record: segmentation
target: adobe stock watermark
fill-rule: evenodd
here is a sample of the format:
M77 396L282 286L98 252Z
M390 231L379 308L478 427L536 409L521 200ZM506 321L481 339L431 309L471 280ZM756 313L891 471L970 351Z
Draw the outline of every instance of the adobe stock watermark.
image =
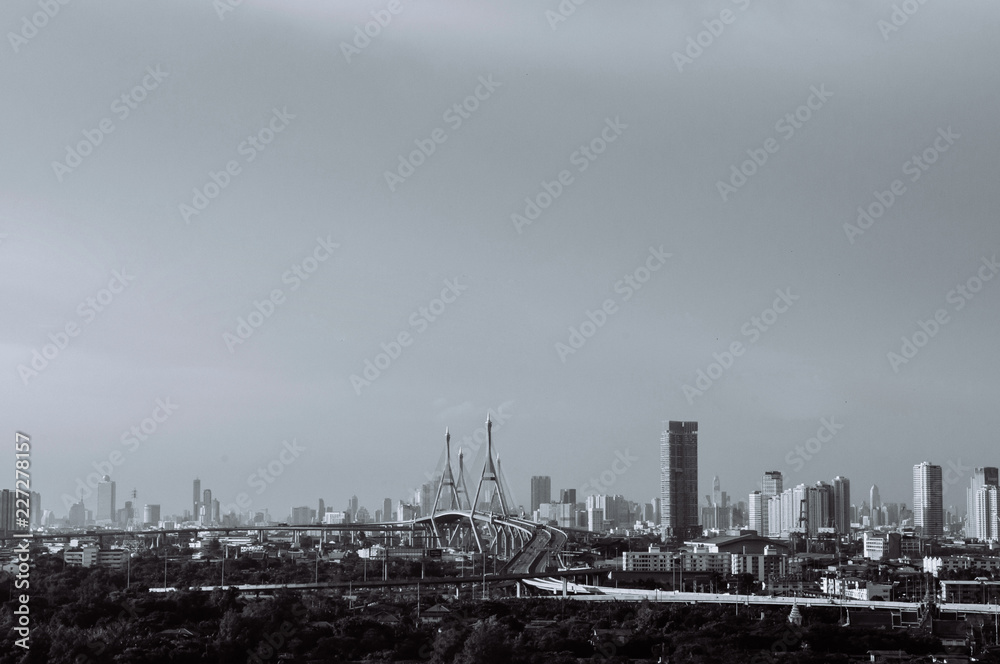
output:
M22 17L20 29L18 32L9 31L7 35L10 43L15 54L19 53L22 46L26 45L39 34L39 31L48 25L51 19L60 13L62 7L69 4L70 0L38 0L37 4L41 10Z
M97 315L102 312L134 281L135 277L126 273L126 267L119 270L114 270L106 288L100 289L94 296L88 297L77 306L76 313L83 322L73 321L66 322L61 331L48 334L49 343L42 345L41 350L33 347L31 361L26 364L22 363L17 366L17 372L25 386L43 371L69 346L71 339L78 337L84 328L96 319Z
M619 302L609 297L594 312L588 309L584 311L585 319L577 326L570 326L567 342L555 342L555 350L561 362L565 365L567 356L574 354L583 347L596 332L606 324L610 316L619 311ZM650 246L648 250L649 255L643 263L613 285L614 292L621 295L621 304L627 302L651 279L653 274L661 269L673 254L664 252L662 244L659 248Z
M561 0L554 11L550 9L545 11L545 16L552 30L556 31L559 24L564 22L576 12L578 6L582 5L588 0Z
M689 405L693 405L695 397L700 397L734 365L736 358L741 357L747 350L741 341L733 341L727 350L721 353L713 353L714 362L710 363L705 369L699 369L693 386L686 383L681 387ZM762 334L773 327L780 315L786 313L801 296L791 294L790 287L783 290L779 289L775 291L777 295L770 307L764 309L759 316L753 316L740 327L741 335L749 338L748 346L760 340Z
M412 346L416 336L426 331L431 323L437 320L445 311L448 305L453 304L463 292L469 289L467 285L460 284L457 278L444 280L445 286L442 290L440 296L431 300L427 306L420 307L410 315L408 322L411 328L415 330L415 335L411 335L409 331L403 330L387 343L383 342L381 346L382 352L376 354L373 359L365 359L361 375L352 374L349 380L357 396L361 395L362 388L370 386L377 379L401 356L403 349Z
M542 190L533 196L524 198L525 204L523 214L515 213L511 214L511 220L518 234L522 233L524 227L529 225L539 218L544 210L548 209L575 180L569 169L564 169L550 182L543 179L540 184ZM604 127L589 143L582 145L570 154L569 163L577 168L577 173L582 173L607 150L608 145L616 141L629 126L620 121L620 116L615 116L614 120L606 118Z
M687 36L687 45L683 52L674 51L672 55L673 62L677 66L678 72L683 72L684 66L693 64L726 30L726 26L731 25L736 21L737 15L731 10L727 8L721 10L718 17L710 20L703 20L702 25L706 28L693 36ZM751 0L731 0L737 5L741 11L745 11L751 5Z
M238 7L242 6L244 0L213 0L212 6L215 10L220 21L225 21L225 15L234 11Z
M237 319L234 332L224 331L222 338L230 353L234 355L236 347L246 342L265 321L273 316L277 307L286 303L286 294L282 288L274 288L263 301L253 300L253 310L248 314ZM318 270L319 266L331 257L340 244L332 242L330 234L327 238L317 237L316 244L310 254L281 274L281 282L289 285L289 291L294 292Z
M82 164L85 159L93 153L116 128L114 118L104 117L98 122L96 127L82 131L83 139L72 145L65 145L65 157L63 161L52 161L51 165L58 183L62 183L65 177ZM161 70L161 65L154 67L146 67L146 73L138 84L116 98L110 105L110 110L120 122L126 120L151 93L156 90L169 73Z
M120 434L120 445L132 454L145 442L150 439L178 408L169 397L157 398L149 415ZM74 496L64 493L61 498L67 511L75 504L90 497L97 488L99 483L104 475L110 475L126 461L127 456L117 449L110 452L104 460L91 462L95 472L89 473L85 478L77 477Z
M432 130L427 138L413 140L417 148L405 155L398 154L398 164L395 171L386 170L383 175L390 192L395 192L397 187L403 183L436 152L438 146L444 143L449 137L447 132L440 127ZM485 77L479 75L478 84L471 95L467 96L461 101L450 106L442 115L442 119L453 131L457 131L479 108L481 103L489 99L502 84L494 80L492 74Z
M925 320L919 318L916 324L918 329L908 336L902 336L899 352L891 351L887 353L887 359L894 373L898 374L901 366L909 363L929 341L937 335L943 327L952 320L948 309L940 308ZM946 303L951 305L954 312L960 311L981 291L985 284L993 279L1000 270L995 253L992 258L982 257L981 264L975 274L948 292L945 297Z
M634 462L639 461L639 457L631 455L629 448L615 451L615 458L607 469L603 471L596 477L590 478L589 482L583 484L578 490L578 496L607 494L610 488L614 486L618 478L623 475L630 469Z
M724 203L730 196L745 185L750 177L756 174L760 168L764 166L772 155L778 152L780 145L774 137L769 137L763 142L762 147L747 149L746 153L750 158L738 164L731 165L728 183L718 179L716 187ZM774 129L786 142L813 117L813 113L822 109L833 93L827 90L824 83L818 87L810 86L810 93L805 102L791 112L787 113L775 123Z
M893 10L887 20L883 19L879 19L876 24L885 42L889 41L889 37L892 33L896 32L909 21L911 16L915 15L922 5L926 4L927 0L904 0L900 3L891 5Z
M282 448L275 458L270 461L264 466L259 466L245 479L248 487L255 490L255 494L259 496L284 473L288 466L292 465L307 448L299 444L294 437L290 443L287 439L282 441ZM232 512L250 510L253 504L251 496L246 492L241 492L236 497L234 503L228 503L220 506L220 514L228 514Z
M844 223L843 227L850 244L854 244L856 237L862 235L879 219L891 209L895 202L907 192L907 188L901 179L896 179L891 182L886 190L873 192L874 201L865 206L857 206L858 215L855 224ZM939 159L941 154L947 151L961 135L953 132L950 125L946 129L938 128L936 138L919 154L915 154L902 165L903 174L910 176L909 181L914 184Z
M353 56L360 55L362 51L370 45L372 40L380 35L383 29L391 23L394 17L402 12L403 8L400 0L390 0L384 9L370 11L373 20L367 22L362 26L355 26L352 43L341 41L340 47L347 63L351 64Z
M836 417L820 419L820 425L815 436L809 438L802 444L797 444L794 449L786 454L785 462L792 467L793 472L798 472L804 467L805 463L821 452L824 444L832 441L837 432L845 426L836 422Z
M960 458L957 461L949 460L947 469L942 468L942 495L947 494L949 487L956 484L963 483L973 470L973 468L963 464Z
M231 159L218 171L209 171L208 180L202 187L194 187L190 204L182 203L178 205L179 213L186 224L190 224L191 218L201 214L232 182L234 178L243 172L243 167L237 159ZM288 112L286 106L280 110L275 107L272 111L270 121L255 134L249 135L235 147L237 154L244 157L244 163L248 164L254 161L297 116Z

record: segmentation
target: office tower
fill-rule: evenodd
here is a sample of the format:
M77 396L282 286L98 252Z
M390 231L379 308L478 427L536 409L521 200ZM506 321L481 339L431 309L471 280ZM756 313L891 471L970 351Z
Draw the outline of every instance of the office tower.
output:
M213 523L217 524L221 523L221 507L219 499L213 499L211 503L212 507L211 518Z
M822 482L817 482L815 486L809 487L807 505L808 515L807 532L810 537L815 537L821 528L831 528L833 523L834 494L832 485Z
M985 517L977 512L977 491L984 486L998 486L998 467L983 467L974 469L967 493L966 537L972 539L986 539L979 534L978 525Z
M40 493L31 490L30 495L30 518L32 526L37 527L42 525L43 512Z
M393 517L394 511L392 507L392 498L385 498L383 502L382 515L383 521L388 522L392 521Z
M943 510L942 499L943 491L941 466L931 464L925 461L913 466L913 486L914 504L913 509L914 527L920 530L920 534L925 537L940 537L943 533Z
M749 516L749 528L757 532L757 534L763 537L768 537L767 505L768 497L765 497L761 491L755 491L749 494L748 502Z
M325 507L325 501L321 498L319 498L318 503L317 511L318 519L322 519L323 513L324 515L326 510Z
M977 489L974 508L974 514L977 521L975 527L978 539L987 542L993 542L1000 541L1000 510L998 504L998 498L1000 498L1000 489L997 485L985 484Z
M197 520L199 513L199 509L201 502L201 480L196 478L193 482L193 508L192 512L194 520Z
M353 520L358 509L359 505L358 497L354 494L349 501L349 511L353 522ZM429 511L429 504L428 509Z
M721 495L721 486L719 477L717 475L713 477L713 487L712 502L709 504L717 506L721 504L722 500Z
M0 493L0 532L11 533L17 531L24 531L28 529L22 527L17 527L16 516L16 490L4 489Z
M560 492L560 503L565 504L575 505L577 501L576 500L576 489L561 489Z
M116 483L111 480L110 476L105 475L99 483L97 488L98 498L96 522L102 525L109 525L114 523L116 519L116 508L115 489Z
M82 499L79 502L71 506L69 512L69 525L75 527L85 527L87 519L85 506Z
M653 521L654 524L661 524L661 497L654 497L652 500L654 516Z
M698 524L698 513L697 422L669 421L668 429L662 432L660 455L661 523L664 539L684 540L698 536L701 530Z
M212 522L213 511L212 492L210 489L204 489L202 493L202 504L199 506L204 508L204 517L203 524L208 524Z
M872 485L869 496L870 502L870 524L873 529L883 525L882 520L882 506L879 491L877 485Z
M834 507L834 528L838 534L849 534L852 521L851 505L850 498L850 480L842 476L838 476L833 479Z
M783 478L780 471L768 471L763 474L761 492L763 496L768 497L780 494L783 490Z
M530 487L530 497L531 505L530 509L532 513L539 508L540 503L551 503L551 478L548 476L531 476Z
M143 517L143 523L154 526L158 525L161 519L160 516L160 504L147 504L144 506Z
M294 507L290 509L289 524L292 525L310 525L310 515L311 509L307 506L302 506L300 507Z

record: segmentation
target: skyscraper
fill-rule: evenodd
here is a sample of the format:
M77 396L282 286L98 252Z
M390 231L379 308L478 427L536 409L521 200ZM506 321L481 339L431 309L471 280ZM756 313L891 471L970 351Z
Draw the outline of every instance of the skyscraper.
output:
M750 493L748 499L749 521L749 528L757 532L757 534L763 537L768 537L768 527L767 504L768 498L764 496L761 491L755 491Z
M842 476L838 476L833 479L834 505L834 526L838 534L849 534L851 521L850 480Z
M870 524L872 528L874 528L885 525L882 521L882 506L878 486L873 484L870 490L870 507L871 511L870 516Z
M770 497L780 495L783 490L783 478L780 471L766 471L763 475L761 484L760 513L759 524L761 529L756 532L763 537L768 537L771 529L769 511L769 505ZM751 528L755 529L753 523L751 523Z
M383 502L383 510L382 508L383 521L388 522L393 521L392 498L385 498Z
M147 504L144 506L143 519L143 524L150 524L154 526L158 525L160 521L160 505L156 504Z
M974 539L985 539L979 530L979 524L985 516L978 512L977 496L979 489L985 486L998 486L998 467L982 467L974 469L967 493L966 537Z
M987 542L993 542L1000 541L1000 499L1000 486L985 484L976 490L974 514L976 518L976 530L978 539Z
M97 513L94 520L100 525L106 525L114 523L116 519L116 511L115 482L111 480L110 476L105 475L99 483L97 488L98 496Z
M192 513L194 521L198 519L201 496L201 484L200 479L196 478L193 482L193 508Z
M920 534L925 537L940 537L943 533L943 501L942 467L925 461L913 466L913 498L914 527L920 529Z
M540 503L551 503L551 478L548 476L531 476L531 496L530 494L531 505L530 509L532 513L539 508Z
M661 525L665 539L685 539L698 536L702 530L698 524L698 507L697 422L669 421L668 429L662 432L660 450Z
M212 491L209 489L204 489L203 494L202 507L205 507L205 516L204 523L212 523L212 518L213 503L212 500Z

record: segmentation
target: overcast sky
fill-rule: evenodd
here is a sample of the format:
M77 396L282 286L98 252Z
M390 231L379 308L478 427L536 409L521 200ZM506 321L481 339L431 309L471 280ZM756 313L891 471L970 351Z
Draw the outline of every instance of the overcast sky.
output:
M111 463L120 498L136 487L139 504L160 503L166 515L189 507L194 476L226 505L245 491L253 506L283 517L292 505L344 507L353 493L373 512L384 497L407 498L441 459L446 425L457 448L494 411L496 444L518 503L528 505L530 475L551 475L553 488L582 488L604 473L603 490L645 502L658 494L661 421L698 420L701 495L719 474L723 489L743 500L765 470L781 470L790 484L848 476L857 504L875 482L884 501L912 502L912 465L926 459L954 470L944 502L962 506L971 466L998 465L1000 268L998 154L1000 6L989 0L952 3L875 1L562 2L508 0L492 3L281 0L67 3L49 18L33 0L9 0L0 7L0 85L5 92L0 111L0 284L6 315L0 323L4 427L32 434L32 486L59 515L81 479ZM269 484L250 476L270 463L283 472ZM122 434L147 419L145 440Z

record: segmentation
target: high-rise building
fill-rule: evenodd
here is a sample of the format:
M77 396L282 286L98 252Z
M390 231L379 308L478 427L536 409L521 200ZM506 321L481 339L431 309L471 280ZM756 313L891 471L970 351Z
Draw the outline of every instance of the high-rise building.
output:
M780 471L767 471L763 474L761 484L760 515L759 522L760 530L757 531L760 536L764 537L768 537L770 532L769 503L770 497L781 494L783 490L783 478ZM753 521L750 527L754 529Z
M192 512L194 520L197 520L200 510L199 510L202 498L201 491L201 484L200 479L196 478L193 482L193 508Z
M318 498L318 504L317 511L318 519L322 519L323 513L324 515L326 510L325 507L325 502L322 498Z
M873 484L870 490L870 524L872 528L876 528L880 526L885 525L882 521L882 506L878 486Z
M531 505L530 509L532 513L539 508L540 503L551 503L551 476L531 476L530 497Z
M111 480L110 476L105 475L99 483L97 488L98 496L97 512L95 520L99 525L109 525L114 523L116 519L116 502L115 489L116 483Z
M1000 541L1000 506L997 501L1000 497L1000 486L985 484L977 489L974 510L976 521L976 530L978 539L987 542L993 542Z
M850 480L842 476L838 476L833 479L834 505L834 527L838 534L849 534L852 520L850 496Z
M202 507L204 507L205 518L203 523L211 523L213 520L213 506L212 491L209 489L203 489Z
M750 493L748 498L749 520L749 528L762 537L768 537L767 503L768 499L761 491L755 491Z
M914 502L913 509L914 527L920 530L920 534L925 537L940 537L943 533L943 503L942 467L925 461L913 466L913 488Z
M667 430L663 431L661 439L660 458L661 525L665 539L684 540L698 536L702 530L698 524L698 507L697 422L670 421Z
M392 506L392 498L385 498L383 502L382 515L383 521L388 522L393 520L393 516L394 512Z
M20 528L16 527L16 490L4 489L0 493L0 532L8 533L12 533L16 531L24 531L28 529L24 528Z
M83 527L86 525L87 517L87 512L82 498L79 502L71 506L69 512L69 522L70 526L79 527Z
M978 524L986 517L977 512L977 496L979 489L985 486L998 486L998 476L1000 472L997 467L981 467L974 469L969 488L967 490L966 538L975 539L986 539L979 533Z
M576 500L576 488L572 489L564 489L560 490L560 503L565 504L575 505L577 501Z
M359 501L357 496L353 495L349 501L349 511L353 522L354 518L359 506ZM429 506L428 504L428 515L429 513Z
M143 523L156 526L160 521L160 505L156 504L147 504L144 506L143 517Z

